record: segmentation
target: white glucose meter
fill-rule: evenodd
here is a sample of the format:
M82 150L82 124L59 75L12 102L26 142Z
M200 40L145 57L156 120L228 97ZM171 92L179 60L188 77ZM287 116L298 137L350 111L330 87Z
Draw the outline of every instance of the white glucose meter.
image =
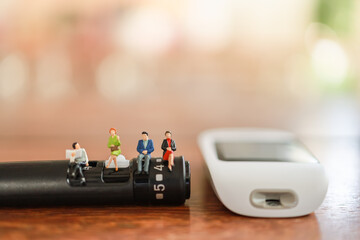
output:
M230 210L238 214L255 217L295 217L309 214L318 208L324 200L328 186L328 180L324 168L318 161L293 134L284 131L264 129L250 129L246 128L240 129L215 129L206 131L200 134L198 142L208 168L214 191L222 203Z

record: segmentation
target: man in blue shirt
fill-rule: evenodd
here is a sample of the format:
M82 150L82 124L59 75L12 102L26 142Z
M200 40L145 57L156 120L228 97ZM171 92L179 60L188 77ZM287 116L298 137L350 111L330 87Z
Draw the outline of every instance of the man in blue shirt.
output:
M154 147L153 142L148 136L148 133L144 131L143 133L142 131L142 140L139 140L137 148L137 150L139 153L137 160L138 165L137 168L137 172L135 173L140 174L142 171L142 163L144 158L144 171L147 175L149 172L149 165L151 157L151 153L154 151Z

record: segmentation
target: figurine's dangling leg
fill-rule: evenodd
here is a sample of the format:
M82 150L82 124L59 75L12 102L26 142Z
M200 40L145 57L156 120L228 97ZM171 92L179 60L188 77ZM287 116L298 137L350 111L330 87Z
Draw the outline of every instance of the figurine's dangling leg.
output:
M174 154L172 152L171 157L171 165L174 166Z
M172 168L173 164L173 154L171 154L173 153L169 154L169 159L168 157L169 164Z
M109 167L112 161L112 157L110 156L108 160L108 164L107 164L106 168L110 168Z
M106 168L110 168L109 167L114 159L114 156L115 155L111 155L109 159L109 162L107 166L106 167ZM114 162L115 162L116 165L116 160ZM116 157L115 158L116 159Z
M117 158L118 157L114 155L113 158L115 166L115 171L118 171Z
M172 172L173 160L173 153L171 153L170 155L169 153L168 162L168 167L170 172Z

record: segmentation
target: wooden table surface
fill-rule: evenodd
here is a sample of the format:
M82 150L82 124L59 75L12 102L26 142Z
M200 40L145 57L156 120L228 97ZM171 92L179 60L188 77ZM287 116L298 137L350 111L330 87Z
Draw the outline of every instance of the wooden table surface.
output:
M186 160L190 161L192 178L191 189L191 198L182 206L171 207L155 206L139 206L135 205L123 206L64 207L38 208L0 208L0 239L160 239L302 239L360 239L360 184L359 138L355 136L332 136L302 135L302 140L320 160L325 167L329 176L330 182L326 198L320 208L308 216L288 219L275 219L253 218L236 215L229 211L222 205L214 194L210 186L204 170L204 162L196 142L197 135L201 130L201 120L194 122L194 126L179 121L174 135L178 148L177 154L185 156ZM106 129L102 135L90 134L80 134L75 137L67 133L61 135L57 133L37 136L29 134L0 137L0 161L63 159L65 151L75 139L87 150L90 159L97 160L104 160L107 156L106 144L108 135ZM133 124L122 131L123 152L127 159L133 158L136 154L136 144L141 134L133 134L141 130ZM160 127L156 126L156 132L151 130L151 137L155 143L156 150L153 156L161 155L160 145L163 133L158 131ZM18 150L19 137L21 141L21 151ZM235 126L235 121L239 118L234 118L234 122L226 122ZM96 125L91 122L82 124L91 124ZM130 118L129 123L135 120ZM216 122L215 118L209 120Z

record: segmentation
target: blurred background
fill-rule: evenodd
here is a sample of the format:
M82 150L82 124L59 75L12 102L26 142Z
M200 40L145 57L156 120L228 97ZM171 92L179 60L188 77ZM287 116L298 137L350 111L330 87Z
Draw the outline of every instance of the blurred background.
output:
M0 134L2 141L2 153L7 152L7 146L16 144L29 145L32 138L43 137L47 139L63 138L70 142L79 136L103 138L106 145L109 127L116 127L123 141L135 141L143 130L148 130L160 145L164 130L171 129L175 136L187 136L194 140L197 134L206 128L233 126L273 127L287 129L305 135L355 136L359 133L359 114L358 107L360 88L358 79L360 74L360 2L353 0L279 0L275 1L261 0L247 1L223 0L146 1L84 0L77 1L41 0L29 2L22 0L1 0L0 5ZM63 155L63 145L59 149ZM128 148L133 149L136 142Z
M283 232L299 234L299 239L320 239L319 225L324 239L359 239L360 159L359 147L360 119L360 1L352 0L184 0L180 1L158 0L153 1L83 0L0 0L0 161L64 159L66 151L75 140L85 147L90 159L103 160L109 157L107 145L109 127L117 128L121 140L123 153L127 159L135 158L137 141L144 130L149 132L156 149L153 156L162 156L160 146L165 130L172 130L177 146L177 155L185 155L192 168L192 198L189 204L193 228L185 227L184 234L209 226L211 233L220 229L227 238L231 236L219 223L218 216L228 213L223 209L211 218L212 208L206 208L208 203L220 207L207 182L203 168L203 161L196 142L197 135L205 129L220 127L265 127L289 130L298 134L326 167L330 180L328 195L322 207L316 213L316 217L302 218L310 231L304 231L297 218L292 225L285 221L274 227L264 220L265 229L275 229L275 235L294 240ZM4 232L16 233L16 224L9 222L9 216L17 216L24 232L44 233L44 229L51 229L51 235L69 229L65 222L59 226L59 221L45 228L41 224L47 224L48 214L39 225L22 210L17 214L3 214L2 224ZM235 223L233 231L259 232L259 224L253 223L251 231L238 227L245 222ZM157 226L168 229L170 221L156 213ZM88 222L81 218L80 224L92 234ZM215 224L206 225L210 219L216 219ZM104 215L117 217L110 212Z

